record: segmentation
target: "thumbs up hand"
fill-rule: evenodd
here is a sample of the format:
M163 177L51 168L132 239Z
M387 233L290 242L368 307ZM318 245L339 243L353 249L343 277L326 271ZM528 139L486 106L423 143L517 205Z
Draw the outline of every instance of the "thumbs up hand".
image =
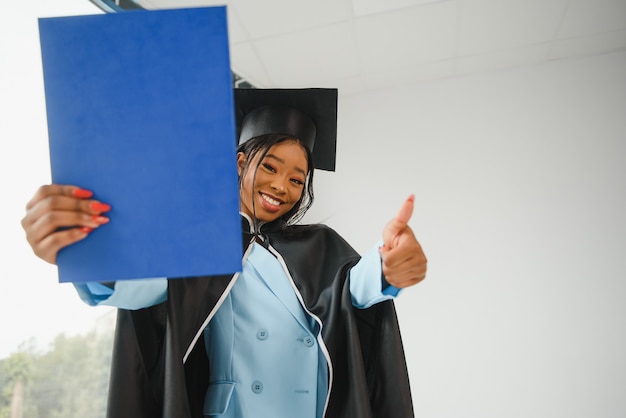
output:
M427 261L423 251L412 230L407 224L410 219L413 211L415 197L412 194L403 204L395 218L390 221L385 227L383 231L383 245L380 249L380 253L382 262L382 271L388 283L397 288L403 288L411 286L420 282L425 278L427 267Z

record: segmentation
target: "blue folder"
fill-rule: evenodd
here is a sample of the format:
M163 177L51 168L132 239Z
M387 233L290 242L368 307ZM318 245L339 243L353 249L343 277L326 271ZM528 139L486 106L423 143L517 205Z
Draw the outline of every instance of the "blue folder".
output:
M225 7L129 12L110 14L38 19L44 76L52 183L76 185L95 192L94 198L111 205L110 223L97 228L85 239L61 250L57 258L59 282L106 281L155 277L177 278L204 275L229 274L241 270L242 247L237 173L234 110Z

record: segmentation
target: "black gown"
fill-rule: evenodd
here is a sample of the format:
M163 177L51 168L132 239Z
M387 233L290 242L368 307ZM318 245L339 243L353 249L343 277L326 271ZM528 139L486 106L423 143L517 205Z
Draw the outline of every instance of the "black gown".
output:
M332 229L324 225L286 226L280 220L262 226L261 235L266 245L271 245L283 258L308 310L320 318L323 324L322 335L333 365L333 380L326 418L402 418L414 416L404 351L393 301L387 300L366 309L353 308L347 279L350 268L361 258L352 247ZM203 338L196 338L233 276L219 276L172 279L168 281L168 300L158 305L134 311L119 309L113 354L108 405L108 418L202 418L202 408L208 381L209 362L206 355ZM243 231L250 230L247 220L242 217ZM245 232L243 243L249 243L252 236Z

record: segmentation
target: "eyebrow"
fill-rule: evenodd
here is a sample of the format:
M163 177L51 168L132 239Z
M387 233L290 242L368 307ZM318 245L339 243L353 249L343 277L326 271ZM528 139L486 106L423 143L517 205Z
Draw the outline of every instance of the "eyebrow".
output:
M281 164L285 164L285 160L280 158L273 154L266 154L265 158L271 158L281 163ZM294 169L305 177L306 177L306 172L302 169L298 167L295 167Z

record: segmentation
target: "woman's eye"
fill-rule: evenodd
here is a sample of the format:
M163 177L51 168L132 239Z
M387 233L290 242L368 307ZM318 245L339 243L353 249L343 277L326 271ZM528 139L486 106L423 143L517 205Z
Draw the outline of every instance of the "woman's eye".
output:
M300 186L304 185L304 182L298 179L291 179L291 181L295 184Z
M263 163L263 167L269 171L272 172L276 172L276 171L273 166L269 165L271 164Z

